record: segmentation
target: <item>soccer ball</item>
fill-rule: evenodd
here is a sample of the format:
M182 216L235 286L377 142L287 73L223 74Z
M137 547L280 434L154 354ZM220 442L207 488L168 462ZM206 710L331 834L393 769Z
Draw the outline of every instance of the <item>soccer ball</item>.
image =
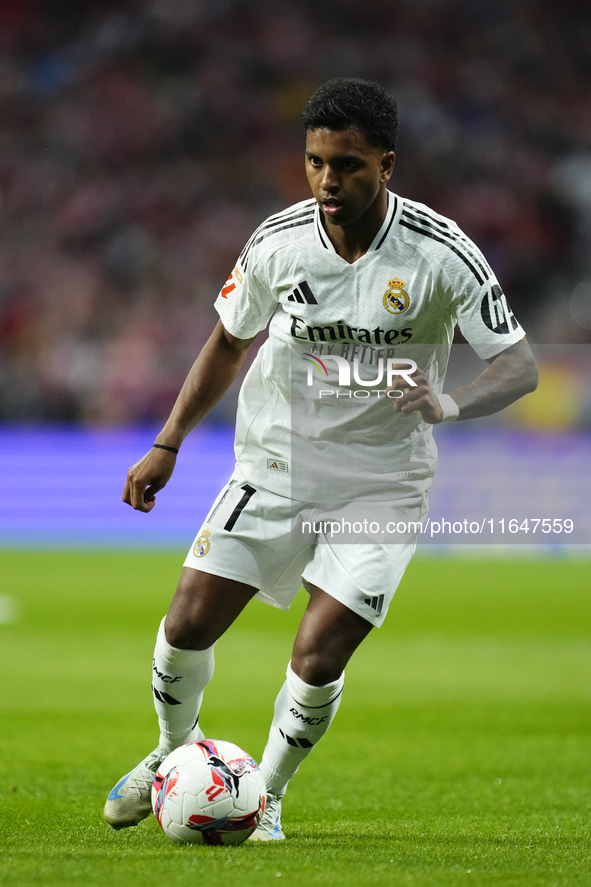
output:
M247 839L259 823L265 809L266 786L257 764L247 753L231 742L212 739L186 743L168 755L159 766L152 788L152 806L157 820L166 835L178 844L237 845Z

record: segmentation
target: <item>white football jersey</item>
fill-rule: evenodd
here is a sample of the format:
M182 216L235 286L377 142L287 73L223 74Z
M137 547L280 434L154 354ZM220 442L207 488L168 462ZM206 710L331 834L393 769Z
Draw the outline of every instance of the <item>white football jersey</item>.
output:
M270 217L253 234L214 304L227 331L241 339L253 337L270 323L269 335L245 378L239 397L235 449L242 473L254 484L295 499L403 498L427 491L436 467L437 454L431 427L417 413L406 417L394 412L388 389L413 360L425 372L435 393L441 394L455 323L480 357L491 358L525 336L485 258L453 221L440 216L425 206L388 192L388 210L383 224L366 254L351 265L337 254L324 229L315 199L306 200Z

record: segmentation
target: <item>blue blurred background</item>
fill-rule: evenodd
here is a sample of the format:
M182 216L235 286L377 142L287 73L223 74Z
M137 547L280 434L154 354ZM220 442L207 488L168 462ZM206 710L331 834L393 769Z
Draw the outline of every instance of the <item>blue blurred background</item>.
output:
M540 391L499 417L441 431L442 468L432 503L462 501L483 471L482 448L501 455L506 476L523 479L526 501L543 477L562 478L567 464L574 503L558 502L588 515L591 436L591 8L587 0L295 0L119 0L115 2L1 0L0 7L0 437L2 460L0 544L187 546L214 494L232 469L231 430L235 407L235 389L185 445L176 476L152 516L135 515L119 501L125 471L148 447L216 319L212 303L250 233L267 215L309 195L302 162L301 108L317 84L333 76L360 76L380 81L397 97L402 118L394 190L454 218L485 252L541 359Z

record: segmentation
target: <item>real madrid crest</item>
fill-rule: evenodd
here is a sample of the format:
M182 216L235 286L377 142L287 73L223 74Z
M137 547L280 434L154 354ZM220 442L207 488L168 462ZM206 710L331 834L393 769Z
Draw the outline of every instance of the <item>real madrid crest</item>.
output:
M193 554L197 557L202 557L206 555L210 548L210 541L211 531L206 528L196 540L193 547Z
M409 296L404 289L405 282L398 278L394 278L388 284L389 288L385 293L383 299L383 306L391 313L396 314L400 314L408 309L410 302Z

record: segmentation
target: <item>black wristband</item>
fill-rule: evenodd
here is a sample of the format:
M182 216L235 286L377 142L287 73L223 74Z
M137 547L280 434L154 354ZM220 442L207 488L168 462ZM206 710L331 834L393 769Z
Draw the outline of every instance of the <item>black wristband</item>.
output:
M173 453L174 454L178 455L179 451L178 449L170 446L154 443L151 448L159 448Z

